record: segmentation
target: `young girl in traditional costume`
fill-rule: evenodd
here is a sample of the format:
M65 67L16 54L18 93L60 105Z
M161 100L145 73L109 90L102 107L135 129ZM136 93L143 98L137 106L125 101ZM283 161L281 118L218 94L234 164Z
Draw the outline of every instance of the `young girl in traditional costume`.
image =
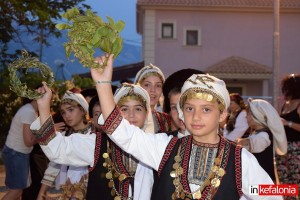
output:
M245 138L237 138L237 144L242 146L252 153L257 159L262 168L267 172L274 182L276 182L274 167L274 148L278 155L284 155L287 151L287 141L283 125L281 121L280 117L278 113L272 105L266 101L261 99L248 99L247 120L251 130L249 137Z
M41 121L42 125L41 131L33 131L37 136L42 148L50 160L57 163L80 166L84 166L89 165L89 178L86 199L91 200L103 199L108 200L130 199L145 200L150 199L152 186L153 182L152 169L145 166L132 156L124 152L117 146L104 134L100 131L95 134L86 135L74 134L68 137L64 137L59 133L55 133L54 129L50 129L53 123L50 118L45 122ZM153 122L150 105L150 99L148 93L144 89L139 86L128 84L124 84L115 94L114 99L121 111L123 116L132 124L142 129L146 132L153 133L154 131ZM97 125L98 117L101 111L98 99L92 98L90 105L90 114ZM38 99L40 111L42 114L41 120L48 115L47 110L40 106L47 104L48 100L42 104L43 99ZM38 129L38 124L32 124L32 129ZM48 93L51 94L47 87L47 92L43 98L47 98ZM48 130L43 132L43 127L48 127ZM38 119L35 123L38 123Z
M69 165L62 165L52 162L50 162L42 180L42 184L37 200L43 200L46 195L48 199L51 199L51 194L47 194L48 188L54 185L56 186L56 189L62 188L63 192L62 199L76 198L79 199L85 199L86 190L87 186L87 179L88 169L87 165L82 167L80 167ZM85 99L81 94L67 91L64 95L61 101L60 106L60 112L66 124L69 128L61 133L62 135L69 136L75 133L82 134L90 134L91 130L91 126L87 119L88 108L88 104ZM56 198L57 194L54 194L53 198ZM76 147L80 149L80 145Z
M166 132L171 131L171 120L167 113L162 112L157 110L157 106L162 95L162 90L165 79L163 72L158 67L151 64L149 64L149 65L142 68L136 75L134 83L139 85L147 91L150 97L151 107L154 122L155 132L155 133L162 132Z
M111 81L113 56L111 55L105 69L91 69L92 78L98 83L96 86L101 104L105 123L102 127L113 141L126 151L131 154L144 163L157 170L160 178L155 189L152 193L152 200L183 199L271 199L282 199L282 197L272 197L250 196L249 191L250 185L269 184L273 184L271 179L258 163L254 156L245 149L237 146L222 137L218 135L219 123L225 119L227 115L226 109L228 108L230 102L229 95L224 82L210 75L196 74L190 77L183 85L178 109L180 116L184 121L187 129L192 135L179 139L165 134L145 134L142 130L131 125L127 120L122 117L118 107L113 102L112 92L108 83ZM104 57L100 57L96 59L101 66L104 61Z
M229 114L226 120L226 124L224 128L224 137L234 142L237 138L241 138L245 133L249 127L246 117L247 115L246 106L242 97L237 93L231 93L230 96Z

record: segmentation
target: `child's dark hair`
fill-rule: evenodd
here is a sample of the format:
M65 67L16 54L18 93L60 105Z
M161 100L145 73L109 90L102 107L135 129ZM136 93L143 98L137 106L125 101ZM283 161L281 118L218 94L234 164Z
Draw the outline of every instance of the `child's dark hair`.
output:
M245 103L243 99L239 93L231 93L230 96L230 100L235 102L235 103L241 107L241 109L245 109L246 107Z
M170 99L171 95L174 95L182 93L181 92L181 88L179 87L175 87L171 89L168 94L168 98Z
M91 119L93 115L93 109L96 105L100 105L99 97L96 95L97 96L92 97L89 104L89 115Z
M93 97L97 95L97 90L94 88L86 88L88 89L83 89L80 93L85 97L89 96L87 97Z
M199 70L195 69L187 68L186 69L182 69L171 74L165 81L164 85L163 86L164 104L163 111L167 113L171 112L170 111L170 104L168 96L169 93L172 88L181 88L186 80L191 76L194 74L203 74L203 72Z

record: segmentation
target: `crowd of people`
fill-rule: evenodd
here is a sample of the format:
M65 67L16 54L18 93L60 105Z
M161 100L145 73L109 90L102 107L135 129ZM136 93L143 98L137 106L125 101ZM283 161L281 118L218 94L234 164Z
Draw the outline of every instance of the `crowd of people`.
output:
M36 90L44 96L23 105L13 118L8 136L2 151L3 160L6 170L6 184L8 191L3 200L28 199L49 200L54 199L103 200L130 200L205 199L297 199L297 196L252 196L249 189L252 185L267 184L300 184L300 74L290 74L282 80L282 93L286 101L279 112L268 102L262 99L243 99L241 94L228 92L224 81L201 71L193 69L182 69L166 78L160 68L152 64L144 67L137 73L134 82L125 81L117 88L111 86L113 56L109 55L105 69L91 69L92 78L95 83L95 88L67 91L61 98L59 110L52 112L53 91L44 83ZM94 58L99 65L103 65L105 56ZM48 188L56 188L57 193L52 193Z

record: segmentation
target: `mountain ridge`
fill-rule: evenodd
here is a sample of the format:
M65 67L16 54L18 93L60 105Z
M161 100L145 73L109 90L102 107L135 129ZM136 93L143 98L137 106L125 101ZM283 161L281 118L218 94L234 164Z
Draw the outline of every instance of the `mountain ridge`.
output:
M71 53L70 60L66 58L64 47L64 43L67 42L66 33L62 33L62 37L57 38L53 37L46 39L51 46L43 46L43 49L41 61L49 66L52 70L54 74L56 80L67 80L71 79L73 75L87 73L91 70L82 66L75 57ZM136 45L129 42L123 41L123 48L121 52L115 60L114 63L114 67L116 67L134 63L141 62L142 60L142 49L141 45ZM27 51L34 51L39 54L38 50L40 44L36 42L32 39L28 38L25 43L25 46L30 47ZM18 49L23 49L20 44L12 43L14 44L10 44L10 51L14 51ZM96 50L95 56L98 56L102 54L100 50Z

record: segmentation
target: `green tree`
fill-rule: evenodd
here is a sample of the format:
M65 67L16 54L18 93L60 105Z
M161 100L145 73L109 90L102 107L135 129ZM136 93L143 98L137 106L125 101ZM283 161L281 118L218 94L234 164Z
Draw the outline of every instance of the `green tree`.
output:
M62 19L61 14L65 12L70 8L77 7L81 12L85 12L91 6L84 4L84 0L1 0L0 3L0 81L0 116L1 120L0 127L0 148L2 148L9 129L12 118L22 104L22 98L18 97L14 92L10 91L9 84L9 77L7 68L8 64L17 58L19 58L21 54L21 49L25 49L33 56L42 57L43 49L44 45L50 45L47 40L50 37L61 37L61 32L55 28L56 23ZM36 73L27 73L21 80L25 82L30 87L35 87L37 83L41 83L40 76ZM26 46L24 39L26 35L26 39L33 38L33 42L39 43L39 49L32 49L32 46ZM15 46L18 44L21 48L13 52L8 47ZM67 85L64 83L60 83L58 84Z
M29 48L31 46L26 46L23 40L23 36L26 35L32 37L34 41L39 42L39 57L41 58L43 50L43 45L49 45L46 39L50 36L60 37L61 35L60 31L55 28L56 22L61 19L61 13L65 12L72 7L78 7L81 11L85 11L86 9L90 9L90 5L84 4L84 0L33 0L2 0L0 3L0 45L1 49L0 56L0 60L2 64L2 69L5 69L6 64L17 57L17 52L9 53L9 43L13 42L21 45L23 49L27 49L29 51L37 51Z

